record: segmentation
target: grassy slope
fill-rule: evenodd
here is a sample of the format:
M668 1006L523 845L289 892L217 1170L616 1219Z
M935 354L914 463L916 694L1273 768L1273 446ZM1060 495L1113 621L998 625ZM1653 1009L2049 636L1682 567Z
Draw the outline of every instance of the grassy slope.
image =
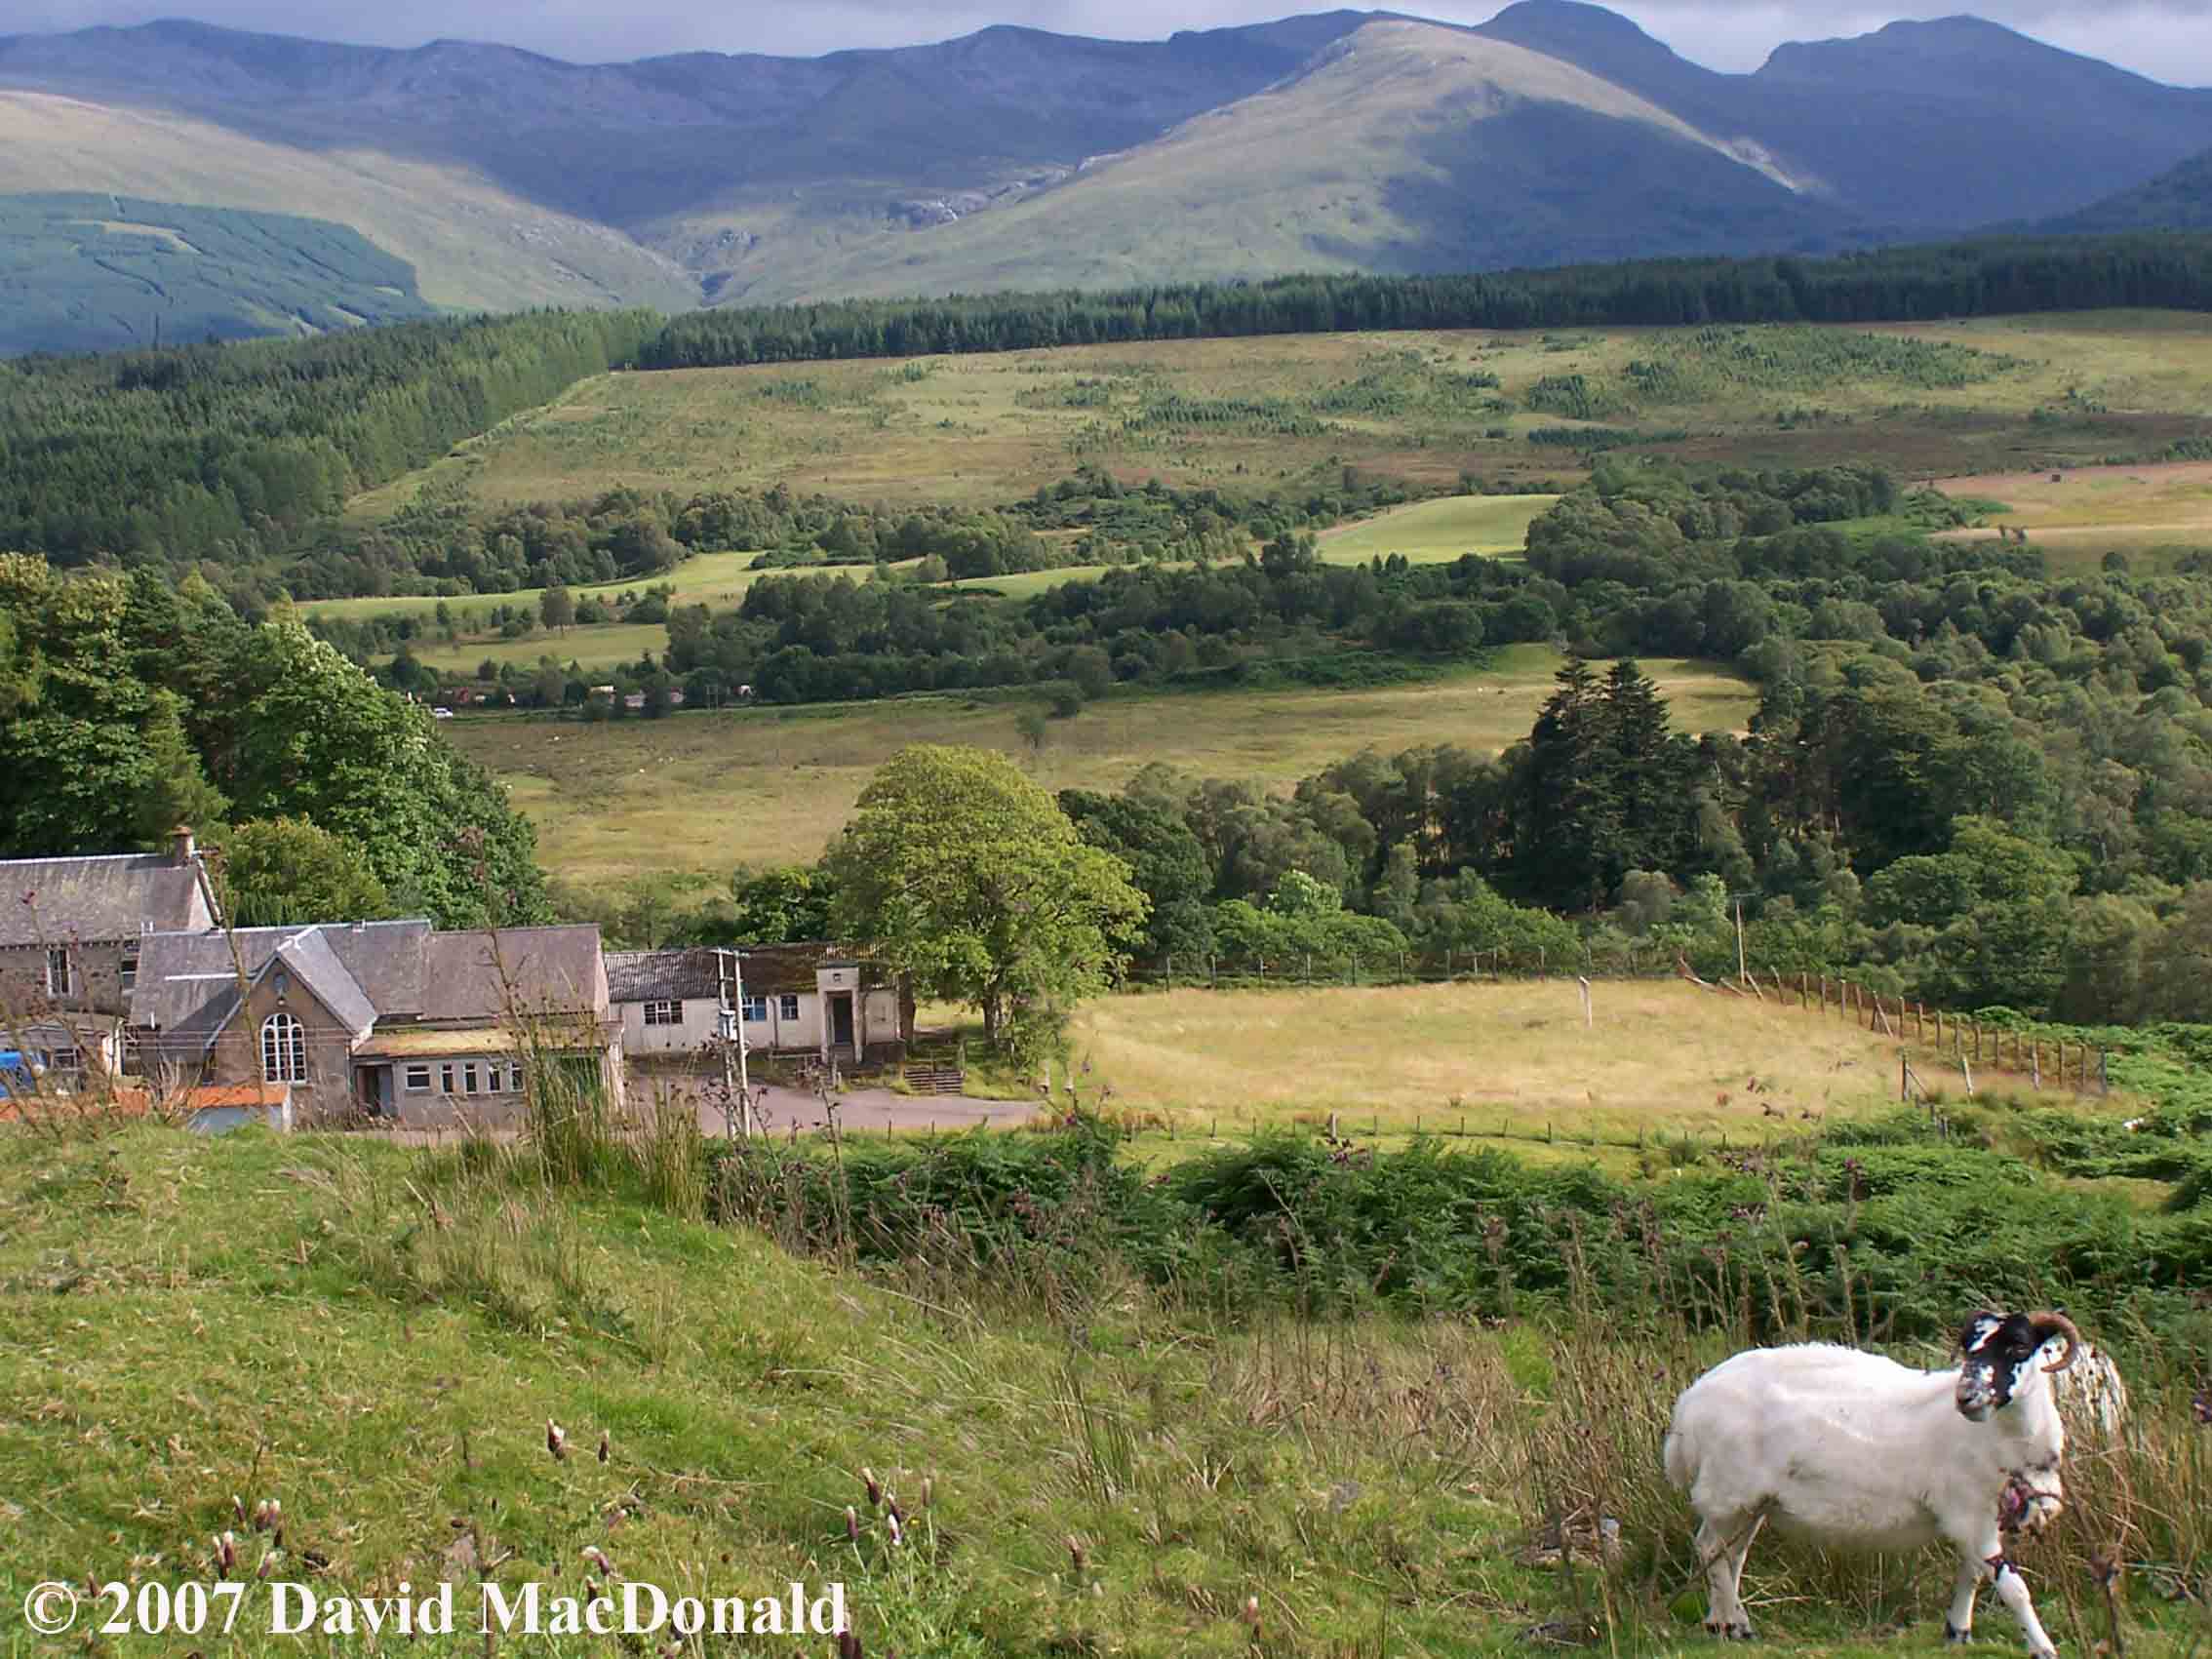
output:
M1469 552L1490 555L1519 554L1525 546L1528 525L1557 502L1556 494L1524 494L1506 496L1456 496L1409 504L1323 533L1320 539L1321 557L1329 564L1362 564L1376 556L1401 555L1413 564L1450 562Z
M0 91L0 193L101 189L150 199L310 216L348 224L378 247L414 265L423 297L446 307L503 310L533 306L640 303L677 310L697 303L696 289L673 265L612 231L526 203L462 169L405 160L364 148L336 147L323 153L263 141L187 116L37 93Z
M283 1502L286 1551L271 1576L308 1579L321 1594L379 1594L452 1578L469 1606L479 1542L503 1586L583 1590L586 1546L605 1552L619 1578L721 1597L841 1580L865 1648L951 1659L1057 1653L1434 1659L1525 1653L1530 1625L1593 1619L1609 1653L1703 1652L1683 1505L1658 1480L1659 1439L1679 1381L1732 1342L1629 1342L1606 1323L1564 1332L1363 1318L1309 1327L1267 1317L1232 1327L1117 1283L1069 1300L1073 1326L1010 1296L977 1305L974 1279L913 1269L889 1287L788 1258L760 1237L678 1219L623 1191L563 1197L499 1171L465 1178L457 1157L327 1135L204 1137L143 1126L101 1141L0 1133L0 1600L13 1609L36 1580L208 1581L212 1536L235 1528L249 1572L264 1541L234 1521L231 1500ZM1771 1649L1843 1659L1932 1649L1951 1572L1931 1556L1875 1570L1765 1544L1747 1581ZM2158 1438L2132 1460L2074 1459L2066 1526L2020 1555L2051 1628L2081 1652L2102 1622L2083 1565L2124 1513L2114 1491L2185 1495L2203 1481L2143 1460L2188 1456L2180 1398L2156 1400L2134 1378ZM1624 1521L1619 1573L1565 1572L1523 1557L1548 1512L1590 1502ZM2128 1650L2149 1659L2192 1654L2192 1617L2142 1595L2129 1608ZM860 1486L862 1465L879 1474L909 1514L909 1544L892 1550ZM257 1635L258 1600L220 1651L257 1656L299 1649ZM486 1651L465 1635L406 1644L431 1657ZM558 1659L612 1649L574 1638L525 1644ZM176 1653L175 1637L95 1645L98 1652ZM556 1463L544 1448L547 1418L565 1426L573 1454ZM2018 1651L2000 1612L1988 1608L1996 1652ZM701 1651L821 1651L781 1640ZM1258 1639L1236 1616L1250 1596L1261 1609ZM314 1641L315 1651L367 1653L370 1641ZM865 1518L858 1544L845 1541L847 1505Z
M1448 489L1466 469L1490 477L1570 478L1579 470L1572 451L1528 443L1529 430L1575 423L1525 404L1539 379L1577 375L1619 386L1630 362L1669 353L1701 373L1712 366L1689 331L1613 329L1563 334L1421 333L1311 336L1073 348L890 364L858 362L599 376L433 466L488 504L580 497L616 485L684 492L770 483L860 500L1003 503L1091 462L1126 478L1254 492L1333 482L1345 465ZM2212 337L2188 314L2124 312L1901 326L1872 331L1885 337L1976 347L2021 363L1959 386L1822 366L1797 341L1868 331L1751 336L1802 365L1754 385L1718 377L1693 401L1642 406L1608 422L1685 435L1640 448L1753 465L1799 465L1867 458L1915 478L2001 470L2159 450L2212 416ZM1321 426L1292 432L1252 419L1175 427L1142 422L1145 404L1167 399L1274 401ZM356 514L373 519L413 495L425 475L415 473L358 500ZM1448 377L1473 372L1497 375L1514 406L1502 412ZM1370 413L1354 394L1365 382L1392 394Z
M351 229L325 219L188 207L109 195L51 194L0 198L0 258L9 300L0 320L0 353L129 348L162 339L174 344L281 333L305 334L431 316L409 265L370 244Z
M1014 729L1019 702L969 704L949 696L803 708L704 712L597 725L513 718L458 720L450 728L456 746L495 773L537 825L541 859L555 874L594 883L665 868L726 873L739 863L813 858L844 821L870 775L897 748L913 741L979 744L1015 754L1047 787L1116 788L1149 761L1282 786L1369 745L1387 753L1418 744L1451 742L1493 752L1525 737L1559 660L1540 648L1506 652L1494 669L1454 679L1369 691L1277 691L1113 696L1050 727L1044 750L1031 756ZM1668 696L1677 726L1693 731L1740 729L1756 699L1750 687L1704 664L1657 660L1644 664Z

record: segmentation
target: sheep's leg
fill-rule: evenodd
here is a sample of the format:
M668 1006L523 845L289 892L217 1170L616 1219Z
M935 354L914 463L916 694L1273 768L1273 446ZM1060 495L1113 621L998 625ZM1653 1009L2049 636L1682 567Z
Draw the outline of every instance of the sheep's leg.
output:
M1971 1640L1974 1608L1980 1587L1988 1571L1986 1564L1969 1556L1962 1560L1956 1578L1954 1598L1947 1615L1946 1636L1949 1643L1959 1644Z
M2024 1578L1998 1548L1993 1547L1984 1563L1993 1579L1996 1593L2019 1623L2034 1659L2056 1659L2056 1648L2034 1611Z
M1706 1564L1709 1585L1708 1633L1748 1640L1756 1635L1740 1599L1741 1577L1751 1545L1764 1520L1763 1513L1755 1512L1705 1521L1700 1524L1696 1539L1701 1559Z

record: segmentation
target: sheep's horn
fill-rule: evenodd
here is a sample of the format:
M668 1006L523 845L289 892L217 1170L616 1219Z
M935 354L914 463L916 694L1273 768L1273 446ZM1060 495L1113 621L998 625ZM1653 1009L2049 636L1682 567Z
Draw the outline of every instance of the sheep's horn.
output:
M2033 1328L2048 1340L2048 1335L2053 1332L2065 1336L2067 1348L2058 1361L2043 1367L2046 1372L2057 1372L2068 1368L2074 1363L2083 1343L2080 1331L2065 1314L2053 1311L2039 1311L2030 1315Z

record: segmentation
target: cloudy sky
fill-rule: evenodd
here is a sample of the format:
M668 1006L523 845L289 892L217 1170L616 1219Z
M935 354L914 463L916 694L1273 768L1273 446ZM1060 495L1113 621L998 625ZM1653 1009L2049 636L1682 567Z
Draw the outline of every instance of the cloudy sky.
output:
M38 32L179 16L234 26L379 45L412 46L442 35L499 41L576 60L609 60L691 49L810 54L848 46L889 46L947 38L998 21L1076 33L1138 38L1324 9L1332 0L799 0L798 4L720 0L389 0L366 9L353 0L13 0L0 9L0 26ZM2086 53L2172 83L2212 86L2212 0L1963 0L1944 5L1857 10L1866 0L1618 0L1617 9L1691 59L1727 71L1755 68L1777 42L1861 33L1898 16L1933 17L1966 9L2066 49ZM1456 21L1479 22L1495 14L1503 0L1436 0L1397 9Z

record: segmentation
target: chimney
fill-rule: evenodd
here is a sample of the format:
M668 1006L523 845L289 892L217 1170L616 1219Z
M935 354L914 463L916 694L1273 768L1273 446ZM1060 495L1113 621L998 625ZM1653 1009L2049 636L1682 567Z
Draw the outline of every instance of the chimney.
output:
M190 865L196 856L196 843L194 833L189 826L179 825L171 831L169 838L171 860L174 866L182 867Z

